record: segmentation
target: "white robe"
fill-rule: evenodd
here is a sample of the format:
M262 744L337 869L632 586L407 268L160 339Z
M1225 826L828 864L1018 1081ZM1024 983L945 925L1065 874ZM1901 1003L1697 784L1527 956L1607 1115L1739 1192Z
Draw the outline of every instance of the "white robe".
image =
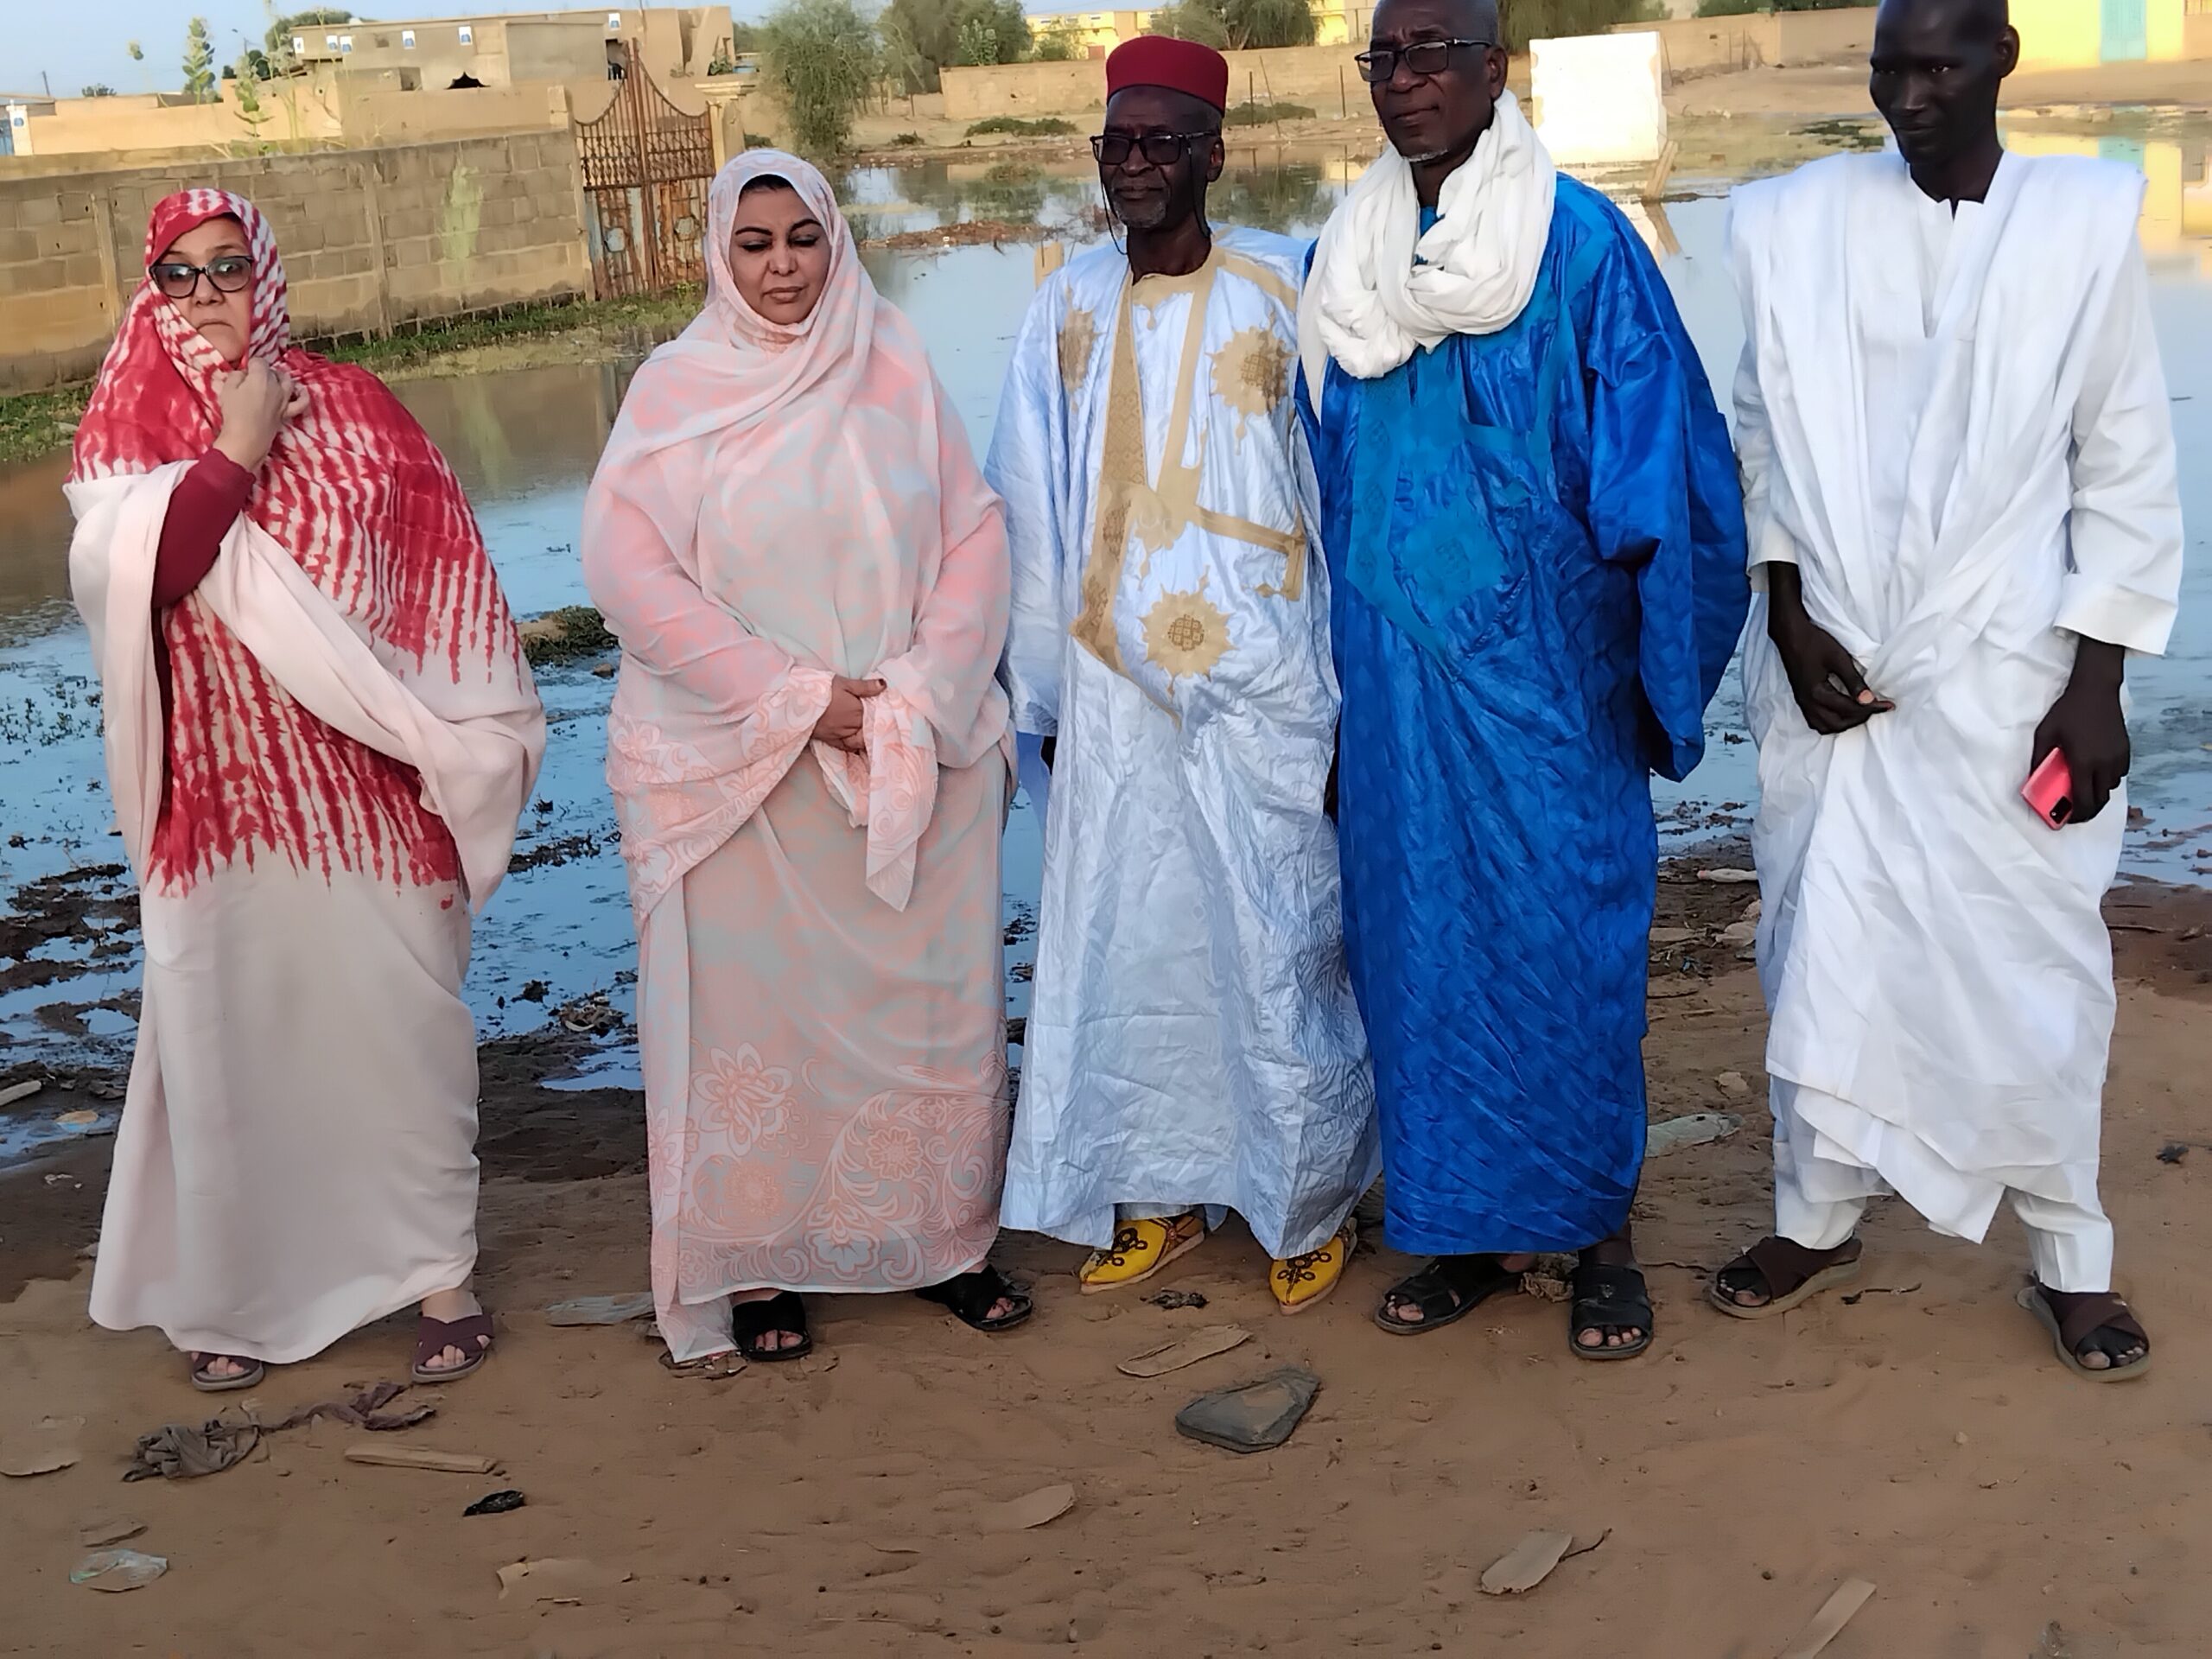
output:
M1745 647L1746 715L1759 747L1760 803L1753 836L1764 898L1759 946L1778 1137L1826 1198L1895 1189L1942 1230L1979 1240L2006 1188L2094 1212L2101 1098L2115 1002L2100 899L2115 874L2127 810L2123 791L2095 821L2053 832L2021 800L2035 730L2069 679L2079 637L2160 652L2174 618L2183 553L2173 439L2135 230L2143 181L2128 168L2070 158L2005 157L1985 202L1951 207L1924 196L1891 155L1834 158L1736 193L1730 245L1749 334L1737 406L1752 562L1796 563L1809 614L1855 655L1871 687L1897 707L1840 737L1820 737L1804 722L1758 610Z
M1026 754L1056 734L1037 959L1001 1223L1096 1247L1110 1243L1118 1205L1236 1210L1277 1257L1313 1249L1326 1240L1379 1169L1370 1068L1344 962L1334 828L1321 811L1338 713L1314 486L1292 398L1300 248L1283 238L1230 230L1198 274L1130 285L1124 256L1109 246L1081 257L1046 281L1016 342L986 477L1006 499L1015 578L1004 675ZM1119 428L1110 416L1117 359L1141 393Z

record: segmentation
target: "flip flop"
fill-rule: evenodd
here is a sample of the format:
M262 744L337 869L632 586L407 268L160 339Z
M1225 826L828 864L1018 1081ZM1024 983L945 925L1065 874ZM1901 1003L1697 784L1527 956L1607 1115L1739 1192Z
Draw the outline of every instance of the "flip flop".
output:
M2049 1302L2042 1285L2032 1282L2022 1289L2016 1299L2018 1305L2031 1313L2051 1336L2057 1356L2071 1372L2090 1382L2107 1383L2130 1380L2147 1373L2152 1361L2148 1335L2119 1297L2110 1297L2110 1306L2083 1301L2063 1322ZM2081 1363L2077 1351L2087 1338L2107 1328L2142 1342L2145 1348L2140 1358L2126 1365L2093 1369Z
M1389 1290L1371 1317L1380 1328L1394 1335L1417 1335L1446 1326L1466 1316L1491 1295L1519 1287L1522 1274L1503 1268L1495 1255L1484 1254L1471 1257L1439 1258ZM1417 1322L1397 1319L1389 1312L1392 1302L1409 1300L1420 1308L1424 1317Z
M986 1334L1000 1334L1027 1322L1034 1310L1030 1294L1010 1282L996 1268L988 1265L933 1286L919 1288L914 1294L920 1299L945 1308L969 1327ZM1012 1312L995 1319L988 1317L990 1308L1001 1299L1013 1303Z
M1595 1362L1623 1360L1635 1357L1649 1349L1656 1334L1653 1308L1644 1275L1636 1266L1578 1263L1570 1278L1571 1303L1567 1344L1577 1358ZM1633 1327L1643 1332L1640 1339L1631 1344L1585 1346L1579 1338L1584 1330L1607 1327Z
M466 1376L479 1369L490 1353L493 1339L493 1323L491 1314L481 1311L457 1320L442 1321L425 1315L418 1317L417 1337L411 1370L413 1380L425 1383L444 1383ZM468 1356L462 1363L448 1368L430 1368L429 1363L449 1346Z
M813 1351L814 1344L809 1328L804 1301L797 1294L785 1291L768 1298L737 1304L732 1313L732 1334L743 1357L751 1363L774 1363L800 1359ZM769 1350L758 1345L762 1338L771 1333L799 1335L801 1342Z
M248 1357L194 1351L188 1355L190 1368L189 1379L193 1387L202 1393L217 1394L251 1389L262 1382L265 1375L265 1364ZM233 1376L216 1376L207 1374L207 1367L216 1360L226 1358L245 1363L248 1369Z
M1707 1299L1719 1312L1738 1319L1758 1320L1779 1316L1824 1291L1853 1281L1861 1271L1864 1253L1817 1270L1798 1281L1787 1293L1775 1293L1800 1268L1802 1248L1777 1236L1768 1236L1719 1270L1707 1284ZM1739 1305L1724 1293L1721 1279L1746 1268L1757 1274L1770 1296L1769 1301L1754 1306Z

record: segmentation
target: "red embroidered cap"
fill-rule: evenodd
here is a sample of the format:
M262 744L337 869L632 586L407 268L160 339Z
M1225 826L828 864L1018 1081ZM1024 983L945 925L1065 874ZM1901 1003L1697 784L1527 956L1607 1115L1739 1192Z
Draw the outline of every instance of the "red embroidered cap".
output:
M1132 86L1160 86L1187 93L1218 110L1225 110L1229 84L1229 65L1221 53L1201 43L1165 36L1144 35L1119 45L1106 60L1107 97Z

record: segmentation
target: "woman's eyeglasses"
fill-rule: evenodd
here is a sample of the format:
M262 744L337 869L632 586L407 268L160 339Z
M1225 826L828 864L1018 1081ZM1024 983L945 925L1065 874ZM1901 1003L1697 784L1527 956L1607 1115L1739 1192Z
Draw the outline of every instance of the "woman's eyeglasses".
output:
M149 272L158 291L171 300L187 300L195 292L203 274L218 293L234 294L249 288L254 273L251 258L243 256L220 256L204 266L170 261L156 262Z
M1104 167L1121 167L1127 162L1133 150L1141 153L1146 163L1160 168L1170 167L1181 158L1190 146L1201 140L1211 140L1219 135L1211 131L1179 133L1152 132L1137 137L1115 133L1093 136L1090 142L1096 160Z
M1401 60L1414 77L1430 78L1446 70L1453 50L1469 48L1491 48L1494 42L1468 39L1450 39L1413 42L1400 48L1379 48L1356 55L1356 60L1364 82L1381 85L1393 79Z

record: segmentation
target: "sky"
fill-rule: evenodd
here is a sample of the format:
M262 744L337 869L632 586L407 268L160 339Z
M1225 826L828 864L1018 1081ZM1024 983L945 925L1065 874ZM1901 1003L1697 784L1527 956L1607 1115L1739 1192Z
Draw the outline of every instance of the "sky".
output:
M0 0L0 92L39 92L48 80L54 96L75 96L87 84L104 83L119 92L174 91L181 87L187 25L194 15L206 16L219 64L234 60L244 40L260 44L274 16L302 9L310 0L270 6L259 0ZM386 0L365 9L390 18L466 14L474 9L469 0ZM610 0L531 0L511 6L476 0L485 10L604 10ZM136 39L145 53L143 63L130 60L125 43ZM760 8L741 0L734 10L748 16Z

